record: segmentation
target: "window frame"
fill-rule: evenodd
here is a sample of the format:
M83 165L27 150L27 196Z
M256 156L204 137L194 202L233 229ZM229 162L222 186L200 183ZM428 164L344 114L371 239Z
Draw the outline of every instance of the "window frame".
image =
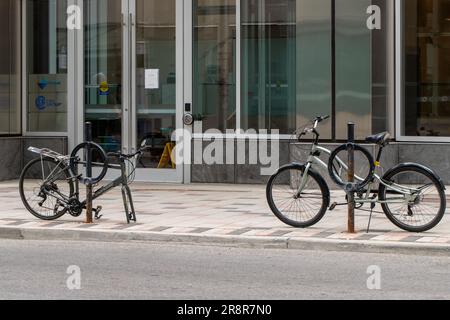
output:
M395 59L396 63L395 88L396 103L395 112L395 119L396 139L398 142L421 143L450 143L450 137L409 136L404 134L405 121L405 116L404 112L405 106L405 94L404 89L405 81L404 77L405 71L405 60L404 56L405 50L403 41L404 39L404 25L405 17L404 4L406 0L395 0Z
M269 129L269 133L246 134L242 126L242 91L240 90L242 83L242 5L242 0L235 0L236 8L236 72L236 131L232 134L224 132L222 134L196 133L192 135L193 139L212 139L216 138L229 139L260 139L262 140L271 139L292 140L293 134L272 134ZM390 45L388 54L389 62L392 63L392 71L389 75L388 82L388 96L387 116L388 120L386 124L387 128L396 137L400 137L398 127L399 118L398 111L399 102L398 81L398 75L400 74L397 69L399 65L398 60L398 44L399 38L394 35L397 33L398 21L397 12L401 12L398 8L398 3L404 0L394 0L390 9L388 22L394 24L388 34L388 40ZM332 16L330 21L332 33L331 57L332 63L332 77L330 81L333 89L331 110L332 122L332 139L323 139L324 142L336 142L343 141L336 138L336 93L334 88L336 84L335 61L336 57L335 44L335 7L336 9L335 0L329 0L332 7ZM255 130L267 130L258 128ZM449 137L446 141L450 141Z

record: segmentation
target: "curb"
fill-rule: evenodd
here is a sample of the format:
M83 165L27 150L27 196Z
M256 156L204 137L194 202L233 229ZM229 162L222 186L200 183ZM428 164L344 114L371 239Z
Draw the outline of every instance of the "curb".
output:
M123 242L133 241L133 242L190 244L242 248L303 250L374 253L389 253L415 255L429 255L450 256L450 245L444 244L406 243L375 241L341 240L312 238L263 237L247 236L202 235L184 234L172 234L156 232L123 231L101 230L56 229L5 227L0 227L0 239L21 240L76 241Z

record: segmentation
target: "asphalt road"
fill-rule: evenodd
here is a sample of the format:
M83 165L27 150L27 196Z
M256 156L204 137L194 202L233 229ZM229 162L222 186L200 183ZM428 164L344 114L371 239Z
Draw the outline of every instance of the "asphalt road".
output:
M23 241L0 240L0 299L298 299L450 299L450 257L435 257L376 254L322 252L287 250L244 249L163 244L67 242ZM381 290L368 290L368 277L371 288L381 286Z

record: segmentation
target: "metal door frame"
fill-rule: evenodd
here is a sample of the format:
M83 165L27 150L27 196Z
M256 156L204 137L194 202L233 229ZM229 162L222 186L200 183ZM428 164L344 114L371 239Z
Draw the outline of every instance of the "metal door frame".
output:
M130 153L136 150L137 140L136 88L136 0L122 0L122 36L123 40L122 53L122 95L122 152ZM84 90L84 28L81 30L70 31L68 36L69 46L69 73L74 76L69 78L69 90L71 98L74 102L74 108L69 111L69 150L84 140L84 111L85 107ZM191 43L186 44L184 40L185 34L185 8L192 8L184 2L192 1L175 0L176 5L176 129L183 129L183 115L185 99L185 82L192 74L186 79L185 74L185 62L189 61L184 55L187 46L193 48ZM188 164L177 166L177 169L137 169L136 176L136 181L149 182L190 183L190 165L188 160ZM178 147L183 149L177 153L182 153L185 159L190 159L190 148L191 140L178 130L178 139L179 143ZM84 0L69 0L69 4L76 4L82 9L84 18ZM105 179L113 179L116 173L110 172ZM187 50L191 55L191 51Z

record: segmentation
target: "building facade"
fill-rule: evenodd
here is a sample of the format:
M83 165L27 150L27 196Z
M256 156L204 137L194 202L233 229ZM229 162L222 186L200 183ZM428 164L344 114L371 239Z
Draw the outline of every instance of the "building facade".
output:
M0 0L1 29L0 74L0 180L15 179L31 156L27 151L28 146L47 147L65 153L83 140L83 126L86 120L93 123L95 140L107 151L134 152L144 140L151 148L137 165L137 180L155 182L262 183L268 178L260 174L262 163L244 162L203 163L194 161L195 153L205 151L211 141L220 141L226 151L215 156L235 159L239 144L243 141L249 145L243 149L247 159L252 159L251 141L276 139L275 132L279 132L280 164L305 159L305 144L293 144L292 133L317 115L330 115L331 119L320 127L322 142L332 148L346 139L347 121L356 123L357 139L363 141L367 135L389 130L395 141L385 154L385 167L404 161L417 161L431 166L450 184L450 51L450 1L442 0L82 0ZM191 160L177 166L166 156L175 147L179 156Z

